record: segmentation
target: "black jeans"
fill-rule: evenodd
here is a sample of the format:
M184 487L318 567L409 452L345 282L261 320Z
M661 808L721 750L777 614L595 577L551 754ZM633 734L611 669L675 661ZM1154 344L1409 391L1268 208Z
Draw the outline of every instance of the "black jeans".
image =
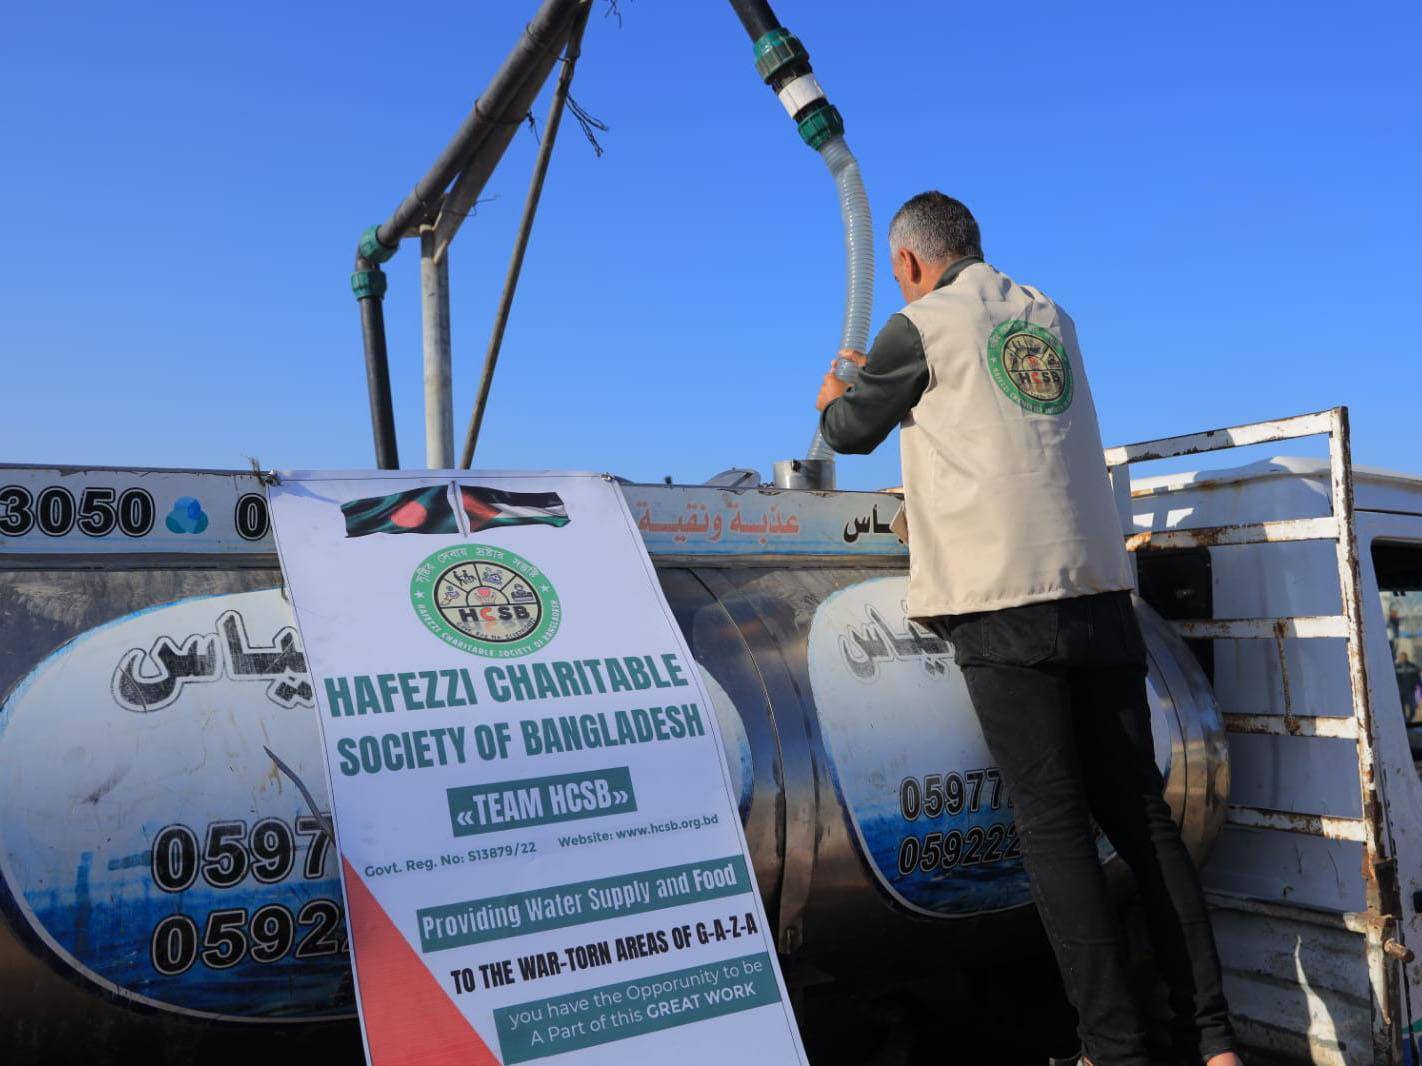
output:
M1079 597L937 620L934 627L952 643L987 743L1008 786L1033 895L1059 964L1067 994L1078 1011L1082 1041L1095 1066L1149 1066L1144 1015L1128 978L1125 942L1099 860L1093 819L1135 875L1159 969L1171 990L1178 1053L1205 1058L1234 1048L1214 938L1196 871L1162 795L1164 785L1154 758L1145 680L1146 648L1127 592Z

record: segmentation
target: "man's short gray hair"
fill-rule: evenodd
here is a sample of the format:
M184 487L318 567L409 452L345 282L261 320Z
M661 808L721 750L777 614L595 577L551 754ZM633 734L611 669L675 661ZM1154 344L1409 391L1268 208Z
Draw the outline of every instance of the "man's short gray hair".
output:
M924 262L937 263L969 256L983 257L979 225L969 210L962 202L937 191L929 191L914 196L900 208L891 221L889 235L891 249L906 248Z

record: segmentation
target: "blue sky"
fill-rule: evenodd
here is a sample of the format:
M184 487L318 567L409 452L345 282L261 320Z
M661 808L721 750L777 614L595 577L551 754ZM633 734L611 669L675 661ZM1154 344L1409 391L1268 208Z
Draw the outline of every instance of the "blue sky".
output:
M1415 52L1422 22L1418 4L980 4L780 0L776 12L803 39L862 163L879 230L906 196L934 186L966 200L981 220L989 261L1054 295L1075 317L1108 444L1349 403L1359 461L1422 473L1422 393L1417 372L1419 105ZM356 306L347 285L353 245L362 228L387 216L437 154L533 11L533 0L394 7L352 1L344 4L12 4L0 17L0 197L7 213L0 279L0 458L6 461L201 466L348 467L372 463ZM814 427L813 396L838 339L844 274L834 185L754 71L749 42L724 1L621 0L621 26L598 3L574 86L575 99L610 125L599 160L570 123L559 139L508 334L477 466L609 470L635 479L697 481L731 464L759 467L802 452ZM521 132L451 252L457 431L462 435L536 144ZM387 310L402 460L423 466L417 249L408 245L391 264ZM873 457L840 460L844 487L897 484L897 452L890 442ZM899 307L882 244L874 326Z

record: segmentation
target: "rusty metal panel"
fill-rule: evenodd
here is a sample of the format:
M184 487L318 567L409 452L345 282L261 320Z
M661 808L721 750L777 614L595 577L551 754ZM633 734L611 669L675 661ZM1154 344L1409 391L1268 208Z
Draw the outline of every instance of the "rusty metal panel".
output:
M1347 622L1337 616L1301 616L1284 618L1219 618L1211 620L1181 620L1174 623L1181 636L1190 639L1208 638L1219 639L1272 639L1283 637L1314 639L1347 637Z
M1236 826L1226 824L1208 863L1200 870L1206 889L1287 904L1291 903L1343 913L1366 910L1366 902L1360 872L1363 850L1360 843Z
M1203 510L1215 512L1209 520L1192 521L1189 525L1222 525L1259 520L1264 516L1257 506L1262 496L1282 505L1273 512L1279 518L1325 517L1331 514L1330 466L1326 460L1293 456L1277 456L1271 459L1233 467L1222 467L1133 479L1131 493L1137 508L1148 499L1167 497L1178 504L1195 499ZM1417 516L1422 514L1422 480L1418 476L1364 467L1354 467L1356 511ZM1227 514L1230 499L1249 504L1249 514Z
M1332 539L1338 536L1338 526L1335 519L1329 517L1249 523L1227 526L1191 527L1156 531L1145 530L1127 537L1126 546L1132 552L1200 547L1218 547L1260 543L1275 543Z
M1332 411L1332 431L1329 438L1333 509L1342 530L1338 548L1338 569L1343 611L1349 626L1348 661L1354 711L1359 734L1357 743L1359 782L1366 835L1363 874L1367 893L1369 914L1376 920L1368 928L1367 941L1373 1000L1373 1047L1376 1060L1394 1062L1401 1054L1400 1028L1396 1023L1399 1003L1396 961L1385 956L1385 943L1392 924L1400 917L1387 819L1386 803L1375 754L1376 736L1367 670L1364 618L1354 513L1354 495L1349 422L1346 407Z
M1225 713L1285 716L1337 717L1352 721L1351 702L1347 684L1346 647L1344 640L1306 640L1286 638L1282 641L1218 642L1215 647L1215 680L1217 696Z
M1234 877L1234 890L1262 899L1274 898L1268 877L1292 878L1287 866L1269 868L1265 848L1251 855L1229 848L1247 835L1252 845L1276 837L1272 846L1279 860L1293 847L1304 878L1303 851L1360 845L1360 884L1353 886L1336 877L1340 895L1361 895L1362 970L1366 973L1368 1028L1349 1043L1332 1030L1315 1041L1311 1007L1306 1012L1308 1043L1299 1048L1279 1002L1266 1007L1256 1026L1276 1051L1279 1038L1295 1042L1294 1051L1324 1061L1392 1063L1401 1055L1399 962L1414 961L1402 938L1392 829L1375 751L1377 739L1368 674L1348 414L1342 407L1309 415L1110 449L1105 453L1108 467L1311 435L1328 436L1327 519L1316 510L1317 486L1306 486L1316 497L1302 513L1239 514L1239 500L1207 499L1189 476L1142 488L1131 544L1135 548L1205 546L1211 549L1216 588L1214 620L1177 622L1181 635L1218 640L1223 648L1271 644L1276 654L1265 689L1281 717L1277 726L1266 721L1263 702L1236 694L1224 704L1233 717L1232 747L1240 763L1219 870ZM1308 643L1340 637L1345 648L1346 704L1321 709L1323 715L1350 713L1352 730L1323 726L1338 739L1318 737L1317 716L1300 712L1287 644L1302 638ZM1218 656L1215 677L1226 686L1240 663ZM1216 477L1208 492L1239 495L1243 487ZM1258 936L1270 918L1255 913L1242 918ZM1200 513L1207 506L1234 513L1223 519ZM1323 539L1334 541L1330 560L1322 557ZM1304 721L1314 722L1313 737L1304 735ZM1248 479L1257 481L1265 472L1256 466ZM1245 981L1257 983L1257 974L1244 972ZM1315 578L1333 572L1337 583ZM1257 650L1245 656L1268 662Z
M1357 782L1355 746L1351 741L1297 736L1242 735L1231 736L1230 743L1233 776L1231 803L1282 810L1352 818L1361 816ZM1311 785L1307 790L1300 789L1299 783L1306 781Z
M1214 918L1233 1019L1242 1037L1253 1047L1269 1050L1289 1059L1324 1066L1374 1066L1371 1027L1371 1002L1363 937L1347 931L1279 917L1241 913L1216 908Z
M1223 468L1132 479L1133 519L1135 530L1234 525L1250 522L1332 517L1331 502L1327 481L1327 465L1314 460L1298 460L1283 457L1233 468Z
M1375 753L1380 776L1386 783L1385 827L1392 861L1383 882L1397 878L1392 894L1401 915L1389 933L1405 950L1422 945L1422 806L1422 786L1409 745L1392 672L1392 650L1383 636L1387 633L1373 553L1379 542L1408 547L1422 557L1422 524L1414 514L1364 514L1358 521L1358 538L1368 549L1360 556L1362 582L1366 590L1365 625L1369 633L1368 656L1375 709ZM1422 961L1413 958L1398 968L1403 976L1403 1027L1406 1046L1422 1032ZM1422 1061L1415 1048L1408 1046L1409 1062Z
M1334 411L1330 410L1261 423L1217 429L1160 440L1106 449L1105 456L1107 466L1117 466L1126 463L1136 463L1311 436L1329 432L1333 424Z
M1263 544L1219 549L1212 552L1216 579L1217 617L1277 616L1337 616L1341 613L1335 544L1328 542L1313 541Z
M1228 824L1250 828L1266 829L1322 837L1331 840L1364 842L1367 835L1365 824L1359 819L1315 815L1232 804L1229 809Z
M1224 716L1225 728L1230 734L1312 737L1355 740L1358 733L1354 718L1289 715L1258 715L1228 714Z

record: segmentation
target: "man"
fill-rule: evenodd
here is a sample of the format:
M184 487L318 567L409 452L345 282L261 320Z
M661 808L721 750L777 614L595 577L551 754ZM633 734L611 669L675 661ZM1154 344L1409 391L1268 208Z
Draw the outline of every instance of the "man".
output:
M824 439L839 453L870 453L898 424L910 555L909 615L951 641L990 749L1008 785L1033 894L1079 1020L1086 1059L1095 1066L1149 1066L1144 1018L1128 977L1125 944L1099 862L1093 818L1135 874L1161 973L1170 986L1182 1063L1240 1066L1221 988L1220 965L1199 882L1162 795L1163 782L1154 761L1145 681L1145 648L1130 600L1133 579L1104 463L1096 417L1072 321L1052 301L983 262L978 224L963 203L934 191L909 199L889 228L893 273L908 305L888 320L868 354L845 352L863 368L851 387L827 373L818 398Z
M1411 662L1407 652L1399 652L1395 664L1395 673L1405 719L1409 723L1413 721L1417 706L1416 692L1419 681L1422 677L1422 672L1417 665Z

